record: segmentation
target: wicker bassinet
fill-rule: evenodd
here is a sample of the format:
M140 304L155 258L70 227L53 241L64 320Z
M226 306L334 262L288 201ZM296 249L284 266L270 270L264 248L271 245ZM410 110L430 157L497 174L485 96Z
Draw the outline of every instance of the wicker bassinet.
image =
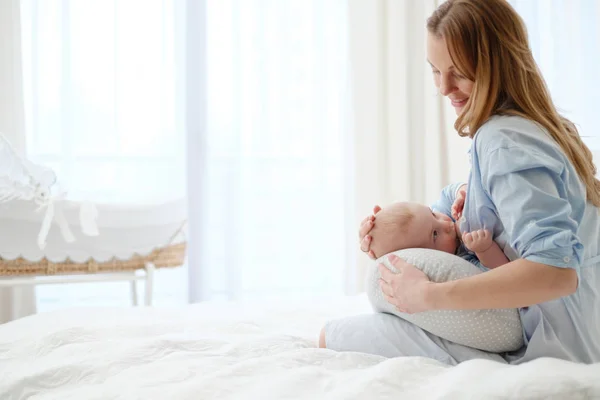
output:
M66 274L75 274L106 273L132 271L145 268L148 263L152 263L156 268L175 267L183 265L185 261L186 249L186 242L155 249L150 254L144 255L134 254L131 258L124 260L113 258L107 261L98 262L91 258L83 262L77 262L67 259L63 262L52 262L45 257L38 261L33 262L22 257L12 260L8 260L0 258L0 276L32 276Z
M78 282L82 282L82 276L112 274L115 280L134 280L146 279L147 289L151 289L154 268L176 267L184 264L186 253L186 230L187 212L186 203L182 198L157 204L136 204L120 205L96 204L98 236L89 236L82 233L80 218L81 202L63 201L59 206L76 241L67 242L54 221L46 239L46 245L42 250L36 241L44 215L32 201L14 200L0 205L0 286L45 283L38 277L49 276L78 276ZM142 269L147 273L141 277L134 272ZM146 299L147 305L151 300L151 292Z

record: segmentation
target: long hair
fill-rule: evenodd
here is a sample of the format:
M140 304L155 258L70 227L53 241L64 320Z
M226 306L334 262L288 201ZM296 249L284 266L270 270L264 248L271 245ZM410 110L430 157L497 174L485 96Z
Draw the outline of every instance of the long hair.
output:
M475 83L469 99L456 121L455 128L460 135L473 137L479 128L493 115L518 115L534 121L547 130L573 164L579 177L586 186L587 200L600 208L600 181L594 177L597 171L594 165L591 152L581 139L574 124L559 114L551 98L549 91L531 52L524 22L506 0L447 0L438 7L427 21L427 30L433 35L446 41L451 59L458 71Z

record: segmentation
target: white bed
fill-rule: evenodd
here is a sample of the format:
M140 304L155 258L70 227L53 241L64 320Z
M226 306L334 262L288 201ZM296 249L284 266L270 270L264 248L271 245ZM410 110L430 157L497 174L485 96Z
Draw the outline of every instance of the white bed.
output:
M173 309L134 308L128 309L80 309L35 315L0 326L0 399L232 399L489 399L589 399L600 398L600 365L581 365L550 359L543 359L521 366L508 366L486 361L470 361L455 367L447 367L435 361L421 358L403 358L391 359L356 353L342 353L316 348L316 335L326 319L370 311L365 296L331 300L315 299L309 302L284 303L202 304Z

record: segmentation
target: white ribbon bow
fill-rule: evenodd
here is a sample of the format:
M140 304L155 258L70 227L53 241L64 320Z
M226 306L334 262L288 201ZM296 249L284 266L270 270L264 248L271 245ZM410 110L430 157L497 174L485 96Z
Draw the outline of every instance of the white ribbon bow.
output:
M59 227L64 240L68 243L74 242L75 238L69 226L63 211L63 203L67 193L59 193L58 195L52 196L48 190L43 188L37 188L35 200L39 206L36 211L38 212L45 208L46 210L38 236L37 243L40 249L44 249L46 245L46 240L53 221L54 219ZM97 220L97 210L94 204L89 202L83 202L80 207L79 217L81 225L82 232L89 236L94 236L98 235Z

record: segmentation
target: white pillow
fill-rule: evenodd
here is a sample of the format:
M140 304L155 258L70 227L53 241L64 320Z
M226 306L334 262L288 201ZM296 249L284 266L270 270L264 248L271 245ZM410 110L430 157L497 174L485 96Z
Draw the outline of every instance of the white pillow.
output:
M379 285L380 274L377 267L381 263L394 272L398 271L388 262L387 255L380 258L373 264L369 268L366 288L368 297L375 311L393 314L408 321L437 336L459 344L495 353L517 350L524 345L522 327L519 314L517 309L474 310L448 310L434 311L412 314L401 313L392 305L385 300ZM406 249L391 253L413 265L424 272L432 282L442 282L455 280L478 274L483 272L473 264L455 255L435 250L425 249Z

